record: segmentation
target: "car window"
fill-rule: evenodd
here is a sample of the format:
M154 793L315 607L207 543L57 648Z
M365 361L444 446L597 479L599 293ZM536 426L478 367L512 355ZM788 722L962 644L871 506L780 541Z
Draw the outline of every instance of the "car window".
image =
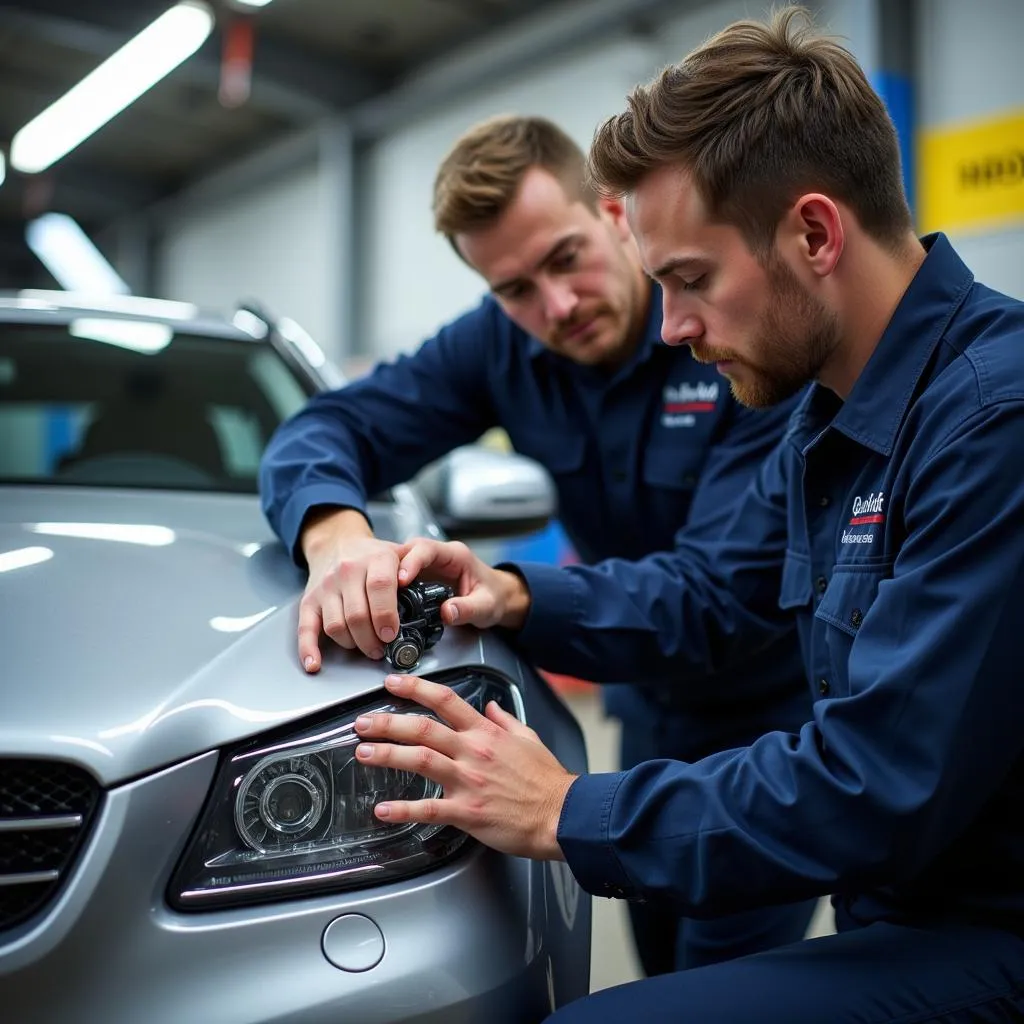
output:
M144 322L91 320L86 328L0 323L0 482L18 482L256 492L259 457L276 426L303 406L312 389L267 342L210 337ZM131 324L162 328L162 333L131 335ZM114 331L103 329L103 323L117 325Z

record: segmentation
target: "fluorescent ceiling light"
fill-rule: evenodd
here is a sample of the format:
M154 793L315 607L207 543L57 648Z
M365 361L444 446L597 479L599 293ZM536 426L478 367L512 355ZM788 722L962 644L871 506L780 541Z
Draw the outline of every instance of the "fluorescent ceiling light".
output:
M26 228L26 240L31 249L63 288L100 294L127 293L130 289L74 220L66 214L47 213L29 222Z
M51 549L44 547L26 547L0 553L0 573L26 567L44 562L52 558L54 553Z
M81 143L198 50L213 28L213 17L206 4L185 0L167 11L21 129L13 138L10 153L11 166L24 173L36 173L45 169Z
M144 354L155 354L167 347L173 336L173 329L168 325L160 322L124 319L78 318L71 322L68 329L71 335L78 338L110 344Z
M234 0L234 3L239 6L258 8L263 7L269 4L272 0Z
M33 289L23 289L17 293L21 303L39 303L40 308L69 308L127 314L137 316L176 320L189 320L198 316L198 308L190 303L125 295L90 295L78 296L64 292Z
M4 153L0 150L0 186L4 182L6 175L6 159Z

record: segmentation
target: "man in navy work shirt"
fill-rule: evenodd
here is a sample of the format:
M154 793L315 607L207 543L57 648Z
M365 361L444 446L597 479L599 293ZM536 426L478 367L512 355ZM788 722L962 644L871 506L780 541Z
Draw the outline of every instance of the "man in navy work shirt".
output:
M783 433L789 408L751 412L736 402L714 369L661 342L661 296L643 272L621 201L600 198L585 185L585 156L561 130L544 119L504 116L481 123L458 140L436 175L434 203L435 222L457 253L487 281L491 295L420 348L339 391L319 396L272 438L262 464L261 489L268 520L310 575L299 618L299 656L310 672L319 669L321 629L340 645L379 659L398 626L395 546L374 539L364 514L367 496L410 478L430 461L500 425L516 449L548 467L557 486L562 521L581 559L635 558L670 547L681 526L694 543L710 543L720 536L728 511ZM697 760L709 753L748 743L770 729L797 729L811 715L794 631L721 673L711 672L672 696L618 686L613 709L623 714L625 767L656 756ZM648 975L708 963L801 939L809 923L813 902L760 909L715 920L685 921L677 908L636 904L631 915L638 952ZM618 679L643 682L631 666Z
M572 777L526 727L492 703L483 716L438 685L407 676L389 677L387 687L436 711L441 719L421 736L407 716L365 716L357 755L364 763L417 770L430 748L429 775L445 789L441 800L378 805L381 820L449 822L505 852L564 861L592 893L673 903L701 916L833 893L839 934L592 994L554 1013L557 1024L591 1021L814 1024L1024 1021L1024 706L1021 665L1024 609L1024 305L978 284L943 235L916 239L902 190L896 135L882 105L849 52L812 31L792 8L765 24L740 21L630 96L628 109L599 128L590 157L599 189L624 197L644 266L663 285L664 339L716 364L743 403L775 403L813 380L779 445L738 504L719 543L698 545L681 536L674 552L591 567L492 569L457 545L420 540L404 549L398 578L410 579L423 569L460 579L459 595L442 610L448 621L505 626L542 666L574 665L606 679L630 666L672 689L685 687L687 674L724 670L737 650L760 648L796 620L815 704L811 721L693 763L654 760L625 772Z

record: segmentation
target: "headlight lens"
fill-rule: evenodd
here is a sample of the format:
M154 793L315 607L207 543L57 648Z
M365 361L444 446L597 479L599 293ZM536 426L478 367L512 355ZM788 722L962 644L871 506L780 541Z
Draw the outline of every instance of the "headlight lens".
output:
M172 904L181 909L204 909L374 884L426 870L450 858L466 841L468 836L453 827L410 823L389 824L374 818L373 807L383 800L416 800L441 795L441 786L413 773L364 765L355 760L354 719L360 714L377 711L430 715L423 706L382 695L379 699L287 735L263 737L225 755L199 825L172 880L169 894ZM522 719L519 692L503 679L480 672L435 680L447 683L480 711L491 699Z

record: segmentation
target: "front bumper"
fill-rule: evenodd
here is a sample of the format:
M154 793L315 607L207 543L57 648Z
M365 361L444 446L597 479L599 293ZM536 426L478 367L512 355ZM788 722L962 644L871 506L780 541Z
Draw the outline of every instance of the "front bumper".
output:
M189 914L173 912L164 900L168 880L207 795L218 761L212 752L109 792L90 840L65 891L40 919L0 939L0 1016L6 1024L76 1024L84 1020L115 1024L174 1024L196 1020L208 1024L364 1024L535 1021L589 989L590 905L561 864L541 864L502 856L476 846L445 867L420 877L373 888L255 907ZM323 934L337 918L354 913L374 921L383 939L383 955L374 967L359 971L339 969L325 956Z

